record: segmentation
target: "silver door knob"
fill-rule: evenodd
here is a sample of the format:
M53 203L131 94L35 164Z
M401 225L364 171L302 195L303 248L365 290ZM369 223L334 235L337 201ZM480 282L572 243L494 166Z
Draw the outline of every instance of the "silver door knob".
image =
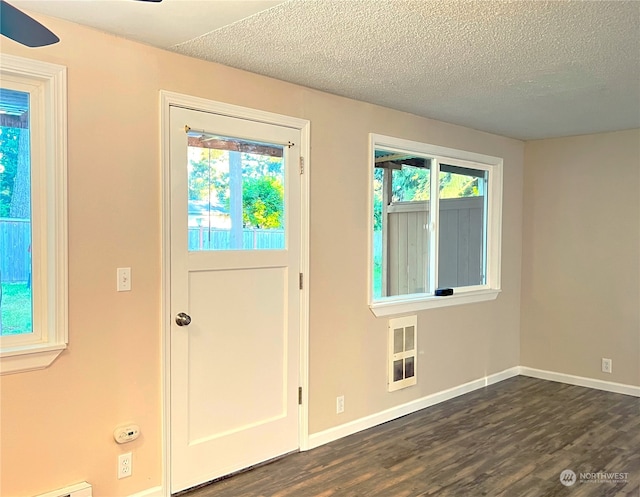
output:
M180 326L188 326L191 322L191 318L188 314L181 312L179 313L178 313L175 319L177 325Z

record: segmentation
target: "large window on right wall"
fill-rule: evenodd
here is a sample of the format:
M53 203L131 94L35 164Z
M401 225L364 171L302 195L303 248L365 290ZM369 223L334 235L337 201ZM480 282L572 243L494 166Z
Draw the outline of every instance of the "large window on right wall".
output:
M480 154L379 135L370 134L371 180L370 306L375 315L384 316L430 308L495 299L500 291L500 263L502 184L502 159ZM436 289L452 289L453 295L437 296Z

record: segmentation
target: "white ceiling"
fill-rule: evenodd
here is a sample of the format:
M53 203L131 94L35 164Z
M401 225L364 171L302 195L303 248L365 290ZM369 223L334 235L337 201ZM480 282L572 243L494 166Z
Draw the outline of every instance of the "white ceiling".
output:
M66 19L174 51L337 94L449 122L520 139L532 139L610 131L640 127L640 1L628 1L536 0L311 0L265 1L220 0L165 0L160 4L127 0L10 0L17 7Z
M165 0L160 3L126 0L8 0L11 4L18 8L68 20L127 38L167 49L175 45L195 38L279 4L284 0Z

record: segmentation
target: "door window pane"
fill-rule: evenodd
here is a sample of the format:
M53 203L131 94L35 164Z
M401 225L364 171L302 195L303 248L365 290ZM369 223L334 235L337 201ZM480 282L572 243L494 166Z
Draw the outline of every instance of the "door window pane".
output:
M211 250L264 250L285 248L285 170L283 145L263 143L216 135L190 131L188 137L188 246L190 251Z
M33 312L31 247L31 178L29 120L29 93L0 88L0 336L33 333Z

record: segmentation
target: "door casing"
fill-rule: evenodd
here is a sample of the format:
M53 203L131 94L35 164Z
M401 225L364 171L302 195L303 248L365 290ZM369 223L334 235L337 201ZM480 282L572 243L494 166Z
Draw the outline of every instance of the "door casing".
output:
M170 184L170 107L173 106L293 128L300 131L301 138L300 151L304 166L301 178L300 218L301 253L300 258L304 284L300 294L300 385L302 389L302 403L299 409L299 440L300 450L309 450L308 410L309 358L309 214L309 187L310 121L269 112L252 109L168 91L160 90L160 107L162 207L162 271L161 307L162 355L162 465L162 495L171 496L171 463L170 442L171 438L170 381L170 331L170 295L170 246L171 197Z

